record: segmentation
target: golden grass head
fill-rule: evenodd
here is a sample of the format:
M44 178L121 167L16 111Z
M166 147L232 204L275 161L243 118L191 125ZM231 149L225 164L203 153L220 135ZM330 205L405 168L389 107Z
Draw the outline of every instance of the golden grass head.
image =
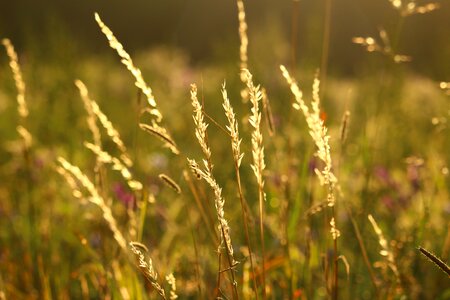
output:
M20 118L26 118L29 113L26 101L25 100L25 94L26 88L19 63L18 56L14 48L14 47L9 39L2 39L2 43L5 48L10 61L9 64L12 71L13 75L18 94L17 95L18 111Z

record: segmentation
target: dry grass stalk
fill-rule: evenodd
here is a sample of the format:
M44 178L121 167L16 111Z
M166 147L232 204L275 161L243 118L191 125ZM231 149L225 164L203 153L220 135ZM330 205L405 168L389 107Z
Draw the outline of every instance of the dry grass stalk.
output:
M246 74L245 70L248 69L248 53L247 55L248 47L248 40L247 31L248 27L246 21L246 16L245 11L244 4L242 0L237 0L238 15L239 27L238 32L239 30L240 44L240 67L241 71L240 76L241 81L244 83L246 82Z
M181 194L181 189L177 183L171 178L168 176L164 174L159 174L158 177L169 187L179 194Z
M230 103L227 92L225 82L222 86L223 107L228 121L227 129L231 139L233 157L235 168L236 176L243 219L245 233L249 256L251 270L253 274L253 281L255 296L256 299L258 299L257 287L256 281L255 270L254 266L253 259L252 247L250 241L248 225L248 206L244 198L240 176L240 172L239 170L244 154L240 150L240 145L242 140L239 138L238 123L237 123L234 111ZM243 287L243 291L247 288Z
M208 125L204 120L203 108L199 101L197 97L197 88L195 84L191 84L191 92L190 90L192 104L194 111L193 119L195 124L195 134L207 162L206 167L208 170L208 172L211 172L213 167L211 163L211 151L208 144L207 139L207 132L206 132Z
M324 164L323 170L316 169L314 170L319 179L321 185L327 187L327 197L326 202L327 206L331 208L332 214L330 222L330 232L333 239L334 255L334 263L333 278L334 282L333 295L333 299L338 299L338 251L337 240L341 233L337 228L336 223L335 202L336 204L335 191L337 183L337 179L332 170L332 162L329 141L330 137L327 132L327 128L320 116L320 84L319 75L317 71L313 84L311 110L305 103L303 99L303 94L295 81L284 66L280 66L283 75L290 86L291 91L295 98L295 102L292 106L297 110L302 110L309 128L309 132L317 148L315 154Z
M162 115L158 109L157 104L153 95L152 90L143 79L141 71L134 64L132 60L130 55L124 50L123 46L117 39L114 35L112 31L104 24L99 15L95 12L95 18L101 30L107 38L112 49L116 50L121 59L122 65L123 63L135 78L135 84L142 92L146 96L148 104L150 105L151 109L150 113L155 117L158 124L162 119Z
M408 62L412 60L410 56L399 54L394 53L394 51L391 46L390 40L387 33L384 29L380 29L379 32L381 43L376 40L375 38L371 37L354 37L352 40L353 43L358 44L365 48L369 52L378 52L392 59L396 63Z
M86 89L86 94L84 94L83 86L85 87L83 83L79 81L80 94L86 98L82 101L90 101L90 105L93 113L98 119L106 131L108 135L121 152L120 159L130 168L133 164L130 158L126 147L120 136L119 132L115 129L113 125L109 120L107 116L102 112L99 106L95 101L90 99L88 95ZM100 145L95 144L98 146Z
M325 185L333 187L338 182L332 171L332 163L329 142L330 137L327 134L327 130L322 119L320 117L320 107L319 109L320 100L318 96L319 82L317 75L314 81L313 88L313 100L311 104L311 111L303 100L303 94L294 80L290 76L287 70L284 66L280 66L281 70L291 89L296 101L293 105L294 108L302 111L306 119L310 131L309 132L317 148L316 155L325 165L323 171L315 170L315 171L319 178L322 185ZM330 206L334 206L334 195L330 195L328 199Z
M87 112L87 123L90 131L91 131L93 138L94 144L99 147L101 147L101 136L99 128L98 128L96 120L97 120L97 115L94 113L92 105L93 100L90 99L87 88L84 83L80 80L75 80L75 84L78 89L85 108Z
M259 209L259 221L261 245L262 263L262 274L263 298L266 298L265 271L265 256L264 233L264 202L266 198L264 191L264 184L263 173L265 169L263 138L261 131L261 113L259 108L259 104L262 100L262 94L259 84L258 86L254 86L252 75L248 70L245 70L246 76L246 83L249 94L250 102L252 103L251 114L249 118L249 123L254 129L252 132L252 149L253 163L251 166L257 180L258 187Z
M239 138L238 123L237 123L234 111L230 103L226 89L225 82L222 86L223 106L228 121L228 125L226 127L231 138L232 145L232 149L233 157L238 167L240 167L244 154L240 152L240 145L243 140Z
M233 290L233 296L238 298L237 283L235 279L234 270L235 265L237 264L234 258L229 226L224 213L224 206L225 200L222 196L222 190L216 181L212 173L211 152L207 138L207 132L206 132L208 125L204 120L204 115L203 108L197 98L197 89L195 84L191 84L191 98L194 111L193 119L195 124L195 129L196 137L200 145L205 157L203 162L205 169L201 169L195 160L187 159L191 170L196 176L205 180L211 187L215 195L214 200L216 210L219 223L218 228L220 235L220 243L218 251L219 255L219 266L220 268L221 251L222 245L225 244L226 254L228 261L230 274L231 274ZM220 283L220 275L221 271L219 269L218 283Z
M254 129L252 133L252 147L253 161L252 168L257 180L258 185L260 188L264 188L263 174L265 167L263 140L263 137L261 131L261 114L260 110L259 105L262 99L262 95L261 91L260 86L254 86L251 73L246 69L246 81L247 87L249 91L250 98L251 104L252 102L251 114L249 118L249 122Z
M72 191L72 195L76 198L81 200L82 198L83 200L83 194L79 188L79 187L76 180L74 178L68 171L60 166L56 166L56 171L62 176L63 176Z
M126 300L130 300L131 298L130 294L127 287L123 284L123 280L124 280L120 265L119 266L119 262L116 260L114 260L111 264L115 280L116 280L119 285L119 290L121 297L121 299Z
M422 247L419 247L419 251L432 262L440 269L445 273L446 273L449 278L450 278L450 268L445 262L440 259L435 255Z
M219 223L218 228L220 232L224 231L223 238L221 234L221 244L225 244L227 251L232 259L232 266L236 263L233 256L234 251L231 242L230 231L227 220L225 218L224 208L225 200L222 195L222 190L211 173L208 170L206 161L204 161L205 169L201 169L195 160L188 159L189 164L192 171L197 174L209 184L213 191L215 196L215 206Z
M153 266L153 262L150 257L146 258L146 256L141 250L147 251L145 247L141 247L139 243L130 242L129 245L131 250L135 255L138 261L138 265L139 269L144 276L150 283L157 292L161 297L163 299L167 299L164 290L158 282L158 275L156 271Z
M174 273L170 273L170 274L166 276L166 280L170 286L170 294L169 299L174 300L178 298L178 296L176 292L177 288L176 287L176 279L173 274Z
M167 132L167 130L156 123L154 123L151 125L140 123L139 125L141 129L155 136L159 139L164 142L164 146L170 149L173 153L177 155L180 153L175 142Z
M112 164L112 169L118 171L126 181L128 185L132 190L137 191L142 190L143 186L140 182L134 179L129 169L117 158L112 156L108 153L104 151L98 146L91 143L85 142L84 145L96 155L98 160L103 163L108 164Z
M302 111L306 119L310 131L309 132L317 148L316 155L325 165L323 170L314 169L322 185L328 186L329 190L327 198L328 205L331 207L335 205L334 189L337 179L332 171L332 161L330 151L329 141L330 137L327 133L327 129L323 121L320 117L320 107L319 109L320 100L318 96L319 92L319 80L317 76L314 81L313 88L313 100L311 104L311 111L305 103L303 99L303 94L295 81L284 66L280 66L283 75L287 81L294 96L296 101L293 105L294 108Z
M17 90L18 113L21 118L25 119L29 113L26 101L25 100L25 95L26 87L23 78L18 59L18 55L15 51L14 47L9 39L2 39L2 43L5 48L10 61L9 64L13 74L13 76Z
M100 195L95 186L87 176L77 167L69 163L68 161L59 156L58 161L62 168L64 169L72 176L81 183L82 186L89 192L90 196L88 199L90 202L96 205L101 209L103 213L103 217L108 224L113 234L116 241L123 250L126 250L126 243L125 239L123 235L119 230L116 222L113 216L110 207L106 203L104 199Z
M382 231L375 220L372 215L368 214L368 218L374 230L378 237L379 244L382 248L379 253L381 256L385 258L387 265L393 272L399 284L400 282L400 277L393 253L390 249L388 243L388 242L385 238Z

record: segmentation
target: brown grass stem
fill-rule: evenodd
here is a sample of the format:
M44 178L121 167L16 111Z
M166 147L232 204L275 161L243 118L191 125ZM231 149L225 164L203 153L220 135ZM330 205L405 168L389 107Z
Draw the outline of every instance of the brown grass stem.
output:
M426 257L432 262L440 269L445 273L447 274L450 279L450 267L444 262L435 255L424 248L420 246L419 246L418 250Z

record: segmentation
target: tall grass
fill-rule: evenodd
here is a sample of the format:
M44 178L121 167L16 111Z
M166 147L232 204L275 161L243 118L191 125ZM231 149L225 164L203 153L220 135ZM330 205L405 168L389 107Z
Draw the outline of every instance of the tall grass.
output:
M133 59L97 12L94 19L126 70L110 63L109 71L95 78L92 71L80 71L74 91L71 77L67 90L72 106L55 102L56 109L50 114L30 101L38 92L40 77L22 74L18 56L9 40L3 39L16 91L17 98L13 112L19 117L2 132L12 130L18 139L2 146L0 173L3 179L0 230L0 299L152 299L156 297L163 299L443 299L449 296L448 263L450 250L449 195L448 83L444 79L436 83L408 72L400 73L398 64L383 63L383 89L388 98L379 104L379 74L365 78L347 80L327 74L330 35L331 1L326 1L321 70L314 73L295 69L295 48L292 44L290 71L280 63L280 71L266 69L251 60L248 46L251 39L243 1L237 0L239 48L239 63L234 65L235 75L224 84L223 75L216 67L200 70L182 64L164 68L148 85L145 61L173 63L174 59L163 59L167 51ZM381 60L407 63L411 57L397 53L397 36L392 42L383 28L379 39L358 36L352 40L370 52L382 53ZM400 18L434 11L439 5L432 3L417 7L414 2L390 1ZM55 118L64 129L70 143L41 139L45 133L56 128L46 128L47 118ZM108 61L99 59L96 63L88 61L84 67L99 68ZM265 82L261 70L272 73L273 82ZM2 77L0 93L13 83ZM97 88L98 82L114 81L109 87ZM181 69L190 82L179 83L185 77L175 77ZM300 75L301 80L293 78L293 71ZM28 78L32 88L24 88ZM344 105L334 99L346 99ZM146 104L139 102L143 94ZM161 144L170 151L161 151Z

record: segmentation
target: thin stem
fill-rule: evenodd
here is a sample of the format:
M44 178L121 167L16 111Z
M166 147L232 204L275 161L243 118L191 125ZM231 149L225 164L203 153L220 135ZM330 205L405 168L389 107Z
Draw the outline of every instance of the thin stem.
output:
M232 281L233 299L239 299L239 296L237 288L237 282L235 278L234 270L235 264L234 266L229 250L229 246L226 237L225 232L223 226L221 226L221 230L224 242L225 242L225 246L229 268L231 276Z
M432 262L450 277L450 267L444 262L436 256L430 252L420 246L419 246L418 250Z
M218 298L218 296L221 291L220 287L221 283L221 272L222 274L221 267L221 253L219 250L218 255L218 265L219 267L217 279L217 284L215 296L214 298Z
M338 253L337 238L334 238L333 244L334 250L334 255L333 259L334 263L334 282L333 299L336 300L338 299ZM335 222L336 222L336 219L335 208L333 205L332 210L332 215Z
M245 201L243 194L240 175L238 163L235 159L235 168L238 187L239 195L242 211L245 234L247 245L249 253L250 263L253 276L253 282L255 294L255 299L258 299L258 294L257 287L254 264L253 262L253 258L252 249L249 236L248 221L247 223L248 218L247 213L246 206L244 205Z
M259 217L260 237L261 241L262 269L262 283L263 299L266 299L266 284L265 277L266 279L265 272L265 252L264 231L264 226L263 222L264 216L264 197L263 193L262 186L259 186Z
M368 270L370 275L371 281L375 289L376 294L378 295L378 287L375 275L371 266L371 264L367 254L367 251L363 241L359 227L354 218L349 208L347 208L347 212L350 218L353 228L355 232L358 243L362 253L363 259Z
M204 222L208 229L208 232L210 236L213 243L218 243L218 238L216 232L212 228L214 223L210 216L210 214L207 214L201 200L196 188L192 181L190 176L188 172L185 172L185 180L186 180L194 198L198 208L199 208L200 214Z
M195 233L193 226L190 214L188 213L187 212L188 218L188 222L191 229L191 234L193 242L195 257L195 271L197 279L197 283L199 296L201 298L203 298L202 290L201 286L200 273L199 258L197 245L195 236L194 231Z

